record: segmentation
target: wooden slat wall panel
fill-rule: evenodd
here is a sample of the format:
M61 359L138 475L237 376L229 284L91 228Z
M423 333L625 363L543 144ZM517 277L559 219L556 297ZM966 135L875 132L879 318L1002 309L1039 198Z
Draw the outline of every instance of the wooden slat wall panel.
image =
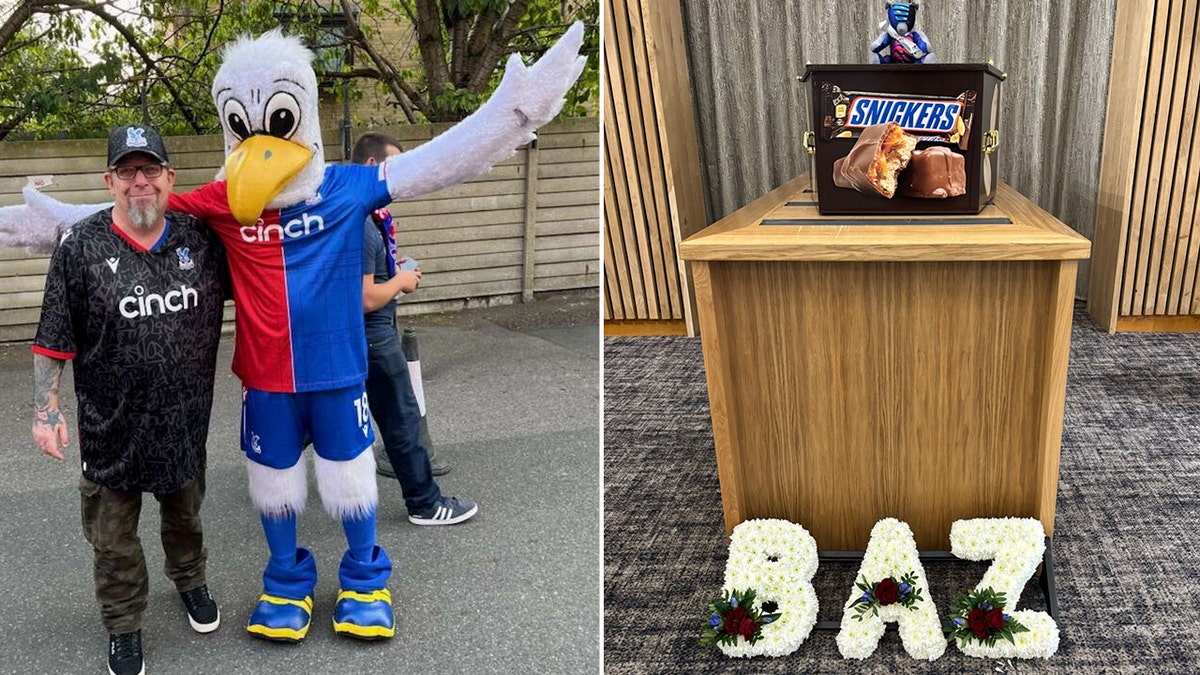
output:
M529 151L524 148L486 174L464 184L391 206L399 222L398 241L403 253L419 260L425 275L421 290L399 305L398 311L405 315L487 303L489 298L522 294L525 260L526 183ZM532 291L598 287L600 280L599 120L590 118L556 122L541 130L537 147L535 208ZM0 143L0 206L21 203L20 191L28 175L53 174L55 183L47 192L71 203L94 203L110 201L101 176L104 166L105 140ZM21 249L0 248L0 341L31 340L38 318L47 257L30 255ZM178 169L176 189L187 190L211 180L224 156L220 136L167 138L168 148ZM426 141L450 125L426 125L382 128L410 148ZM326 160L340 161L340 143L332 130L325 137Z
M678 235L672 223L677 219L670 202L662 124L649 48L654 31L653 16L647 16L640 0L612 0L606 3L604 38L605 64L605 150L606 164L605 179L606 251L607 255L605 305L606 319L684 320L684 297L675 247Z
M922 4L916 26L927 34L940 62L984 62L991 59L1009 75L1001 89L999 177L1084 236L1091 236L1094 222L1109 66L1115 41L1118 59L1134 58L1123 31L1114 39L1115 0L941 0ZM712 221L725 216L809 168L808 160L801 147L802 134L810 126L803 86L795 80L807 63L867 63L866 49L884 15L883 2L757 0L733 1L682 0L704 177ZM1087 288L1088 270L1083 266L1076 289L1082 294Z
M1198 98L1200 94L1200 49L1196 44L1198 13L1198 0L1159 0L1152 29L1144 112L1134 182L1133 207L1129 215L1129 244L1121 280L1121 311L1125 316L1165 316L1195 313L1192 298L1195 282L1195 258L1192 254L1191 273L1185 290L1185 275L1194 221L1196 194L1195 182L1197 157L1193 156ZM1184 221L1185 211L1192 216Z
M1136 170L1133 217L1135 223L1131 231L1130 246L1126 259L1126 274L1122 296L1122 313L1140 315L1144 304L1148 262L1153 244L1153 222L1162 168L1164 150L1169 144L1149 140L1156 137L1160 139L1168 120L1172 84L1171 71L1164 72L1164 66L1174 64L1178 45L1178 20L1180 2L1175 2L1174 12L1169 1L1158 2L1154 31L1161 33L1151 41L1150 65L1151 69L1147 84L1148 101L1143 114L1142 137L1139 141L1139 160ZM1174 39L1167 35L1173 28L1175 35ZM1165 88L1165 99L1160 97Z
M1200 205L1198 191L1200 184L1200 100L1200 47L1196 43L1200 38L1200 8L1197 9L1195 36L1199 36L1192 43L1192 58L1188 89L1192 98L1192 130L1186 164L1187 168L1182 180L1182 204L1179 217L1180 227L1179 242L1176 247L1175 280L1171 288L1180 288L1177 302L1180 314L1196 314L1200 312L1195 291L1197 277L1200 273L1197 262L1200 257L1200 233L1197 226L1200 221ZM1187 137L1180 137L1180 143L1188 143ZM1176 180L1178 184L1180 174L1176 173Z
M1166 232L1163 241L1162 263L1158 271L1159 276L1155 301L1156 314L1177 314L1190 313L1180 306L1183 282L1183 271L1186 266L1187 244L1190 238L1193 221L1181 218L1186 204L1194 203L1194 183L1190 186L1185 179L1193 161L1191 139L1196 126L1197 100L1200 96L1200 50L1197 46L1199 12L1197 0L1186 0L1177 65L1175 107L1182 111L1176 135L1174 166L1168 165L1165 170L1172 187L1169 206L1165 211ZM1187 200L1186 195L1188 187L1193 187L1193 199Z
M1089 288L1089 311L1109 332L1137 325L1158 329L1194 329L1187 317L1200 313L1200 300L1195 292L1200 254L1200 233L1197 229L1197 185L1200 181L1200 15L1200 0L1159 0L1155 3L1119 0L1117 22L1130 34L1129 62L1114 62L1102 163L1093 262L1095 277ZM1185 319L1178 323L1137 323L1153 317Z

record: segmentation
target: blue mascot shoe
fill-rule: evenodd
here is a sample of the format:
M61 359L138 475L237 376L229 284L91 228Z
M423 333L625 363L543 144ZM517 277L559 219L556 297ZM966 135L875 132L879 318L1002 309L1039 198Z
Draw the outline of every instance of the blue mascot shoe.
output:
M268 640L287 642L299 642L305 638L310 626L313 601L311 596L306 596L303 601L262 594L247 623L247 631L253 636Z
M333 627L337 634L364 640L380 640L392 638L395 634L394 617L391 602L390 593L386 588L367 593L340 590L334 610Z

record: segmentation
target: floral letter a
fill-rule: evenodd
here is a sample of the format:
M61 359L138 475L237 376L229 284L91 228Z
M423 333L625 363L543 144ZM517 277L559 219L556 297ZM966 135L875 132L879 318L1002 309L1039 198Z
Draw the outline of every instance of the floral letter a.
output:
M915 659L935 660L943 654L946 646L935 606L929 594L928 585L911 529L906 523L891 517L878 522L873 528L857 578L866 580L855 588L846 602L839 632L836 639L839 650L844 658L864 659L873 654L885 629L885 621L898 622L901 640L906 652ZM872 611L858 611L862 604L870 607Z

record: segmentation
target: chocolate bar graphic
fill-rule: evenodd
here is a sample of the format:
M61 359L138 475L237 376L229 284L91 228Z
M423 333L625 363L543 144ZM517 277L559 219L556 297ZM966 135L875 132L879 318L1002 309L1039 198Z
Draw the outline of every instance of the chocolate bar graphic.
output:
M897 175L907 164L917 141L916 137L906 133L894 121L865 128L852 149L846 156L835 161L833 169L833 179L837 187L854 189L865 194L875 194L890 199L895 193L897 186Z
M945 198L965 195L966 181L964 157L944 146L933 146L913 151L908 166L900 176L900 193L905 196L924 198Z

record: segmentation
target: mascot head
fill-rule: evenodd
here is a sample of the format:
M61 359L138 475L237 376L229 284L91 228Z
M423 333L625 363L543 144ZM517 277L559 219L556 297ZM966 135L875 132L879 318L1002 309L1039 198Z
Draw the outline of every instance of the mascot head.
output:
M224 134L226 161L223 171L231 210L238 221L248 225L256 221L264 208L282 208L315 196L324 174L324 159L318 116L318 85L312 66L313 54L296 38L283 36L278 29L256 38L241 38L225 49L223 62L214 79L212 93Z
M888 22L895 31L901 35L906 34L914 30L917 11L919 7L918 3L893 0L889 0L885 6L887 11Z

